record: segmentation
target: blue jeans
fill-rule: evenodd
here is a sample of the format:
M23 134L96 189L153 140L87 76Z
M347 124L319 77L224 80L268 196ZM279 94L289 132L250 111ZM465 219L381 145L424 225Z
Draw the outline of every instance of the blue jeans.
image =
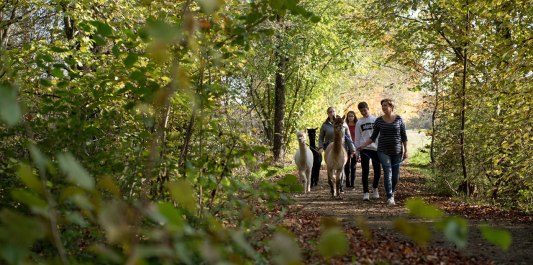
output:
M392 196L392 194L395 190L396 185L399 179L401 158L402 158L402 154L392 155L388 155L383 152L378 152L378 156L380 160L384 173L384 185L387 197L389 200Z

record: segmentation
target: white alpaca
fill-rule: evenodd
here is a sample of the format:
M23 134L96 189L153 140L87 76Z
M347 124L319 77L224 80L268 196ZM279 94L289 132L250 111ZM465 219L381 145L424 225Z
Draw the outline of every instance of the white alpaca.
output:
M311 192L311 172L313 165L313 155L310 149L306 144L306 135L302 132L297 132L297 136L299 144L299 149L296 153L294 157L296 165L297 165L300 179L304 186L304 192Z

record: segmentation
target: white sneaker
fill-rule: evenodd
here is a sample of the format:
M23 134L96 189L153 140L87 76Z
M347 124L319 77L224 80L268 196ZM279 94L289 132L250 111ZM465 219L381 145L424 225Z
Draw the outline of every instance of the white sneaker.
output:
M365 194L364 192L363 200L365 201L369 201L369 194L367 191Z
M395 204L394 198L392 196L391 198L387 200L387 206L394 206Z
M372 198L374 199L378 199L379 197L379 193L377 188L375 188L373 189Z

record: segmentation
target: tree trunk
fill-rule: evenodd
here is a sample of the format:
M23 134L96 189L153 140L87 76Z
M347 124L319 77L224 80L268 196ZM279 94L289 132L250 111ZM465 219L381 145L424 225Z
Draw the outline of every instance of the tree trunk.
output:
M461 157L461 161L463 177L467 187L469 186L467 174L466 162L465 155L465 114L467 105L466 102L466 91L467 69L467 45L468 43L466 39L463 48L463 63L462 86L462 94L461 99L462 103L461 114L461 128L460 139ZM466 2L466 9L465 38L467 37L469 28L468 23L469 23L469 19L468 0ZM467 196L470 196L469 188L467 190Z
M432 77L432 81L435 91L435 99L431 122L431 138L430 151L430 155L431 165L434 165L435 163L434 146L436 129L435 122L436 117L438 109L439 99L439 92L438 81L436 80L435 73L433 73Z
M285 117L285 109L286 105L285 96L286 92L285 75L286 62L287 58L279 49L275 51L275 56L277 59L277 67L275 75L275 99L274 122L273 149L274 161L279 161L283 156L282 152Z

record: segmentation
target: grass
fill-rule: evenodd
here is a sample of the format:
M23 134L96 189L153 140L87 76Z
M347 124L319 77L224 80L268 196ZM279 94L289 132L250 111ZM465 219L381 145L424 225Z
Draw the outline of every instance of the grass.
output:
M408 140L408 149L410 154L416 154L419 150L423 149L430 144L430 137L426 136L425 132L424 131L412 130L407 130L406 132Z
M411 165L417 167L424 167L429 166L430 162L430 157L429 152L425 149L418 149L414 154L412 153L410 154L409 163Z
M266 178L277 175L283 175L287 174L292 173L297 170L297 168L295 164L291 164L293 165L283 166L269 166L253 173L252 175L256 178Z

